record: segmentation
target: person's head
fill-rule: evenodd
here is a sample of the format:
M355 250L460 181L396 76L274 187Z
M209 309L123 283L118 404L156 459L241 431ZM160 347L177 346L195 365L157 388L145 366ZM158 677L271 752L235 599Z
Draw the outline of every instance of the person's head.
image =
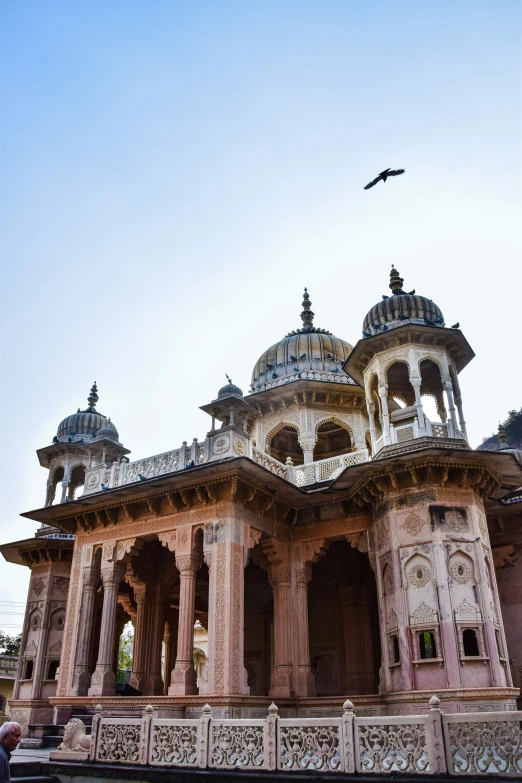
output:
M3 724L0 728L0 744L4 746L10 752L15 750L21 739L21 728L18 723L10 721Z

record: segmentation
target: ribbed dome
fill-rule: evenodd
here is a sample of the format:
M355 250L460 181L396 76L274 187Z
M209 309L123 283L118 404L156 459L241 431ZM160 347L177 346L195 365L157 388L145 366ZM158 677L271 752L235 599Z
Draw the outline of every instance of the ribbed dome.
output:
M90 396L88 397L89 407L82 411L80 409L74 414L67 417L59 424L56 437L58 441L66 442L70 440L74 442L81 440L89 442L96 437L104 437L118 442L118 433L113 423L107 418L97 411L95 406L99 398L97 392L97 387L95 382L91 389Z
M266 350L257 361L252 373L251 388L253 393L281 385L296 380L313 380L347 384L356 384L342 369L342 367L352 349L350 344L327 331L313 326L314 314L311 310L311 303L306 289L305 289L302 314L303 327L290 333Z
M403 281L396 269L392 266L389 286L392 291L392 296L385 297L368 312L363 323L363 336L368 336L380 333L388 329L400 326L406 322L420 323L431 326L444 326L444 317L439 307L431 300L423 296L416 295L414 291L407 293L402 289Z

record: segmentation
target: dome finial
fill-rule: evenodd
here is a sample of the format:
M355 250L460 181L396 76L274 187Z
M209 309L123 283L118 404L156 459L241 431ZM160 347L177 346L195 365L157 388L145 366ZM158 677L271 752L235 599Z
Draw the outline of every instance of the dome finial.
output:
M231 378L230 377L226 372L225 375L227 379L229 384L232 384L233 383Z
M313 327L313 322L314 314L311 308L311 303L309 299L309 295L305 286L302 305L304 309L301 314L301 318L303 322L303 331L311 331Z
M97 393L97 387L96 380L91 388L90 393L90 394L88 398L89 408L91 409L95 409L96 403L98 402L99 398L98 394Z
M395 268L393 264L392 265L390 275L390 281L389 286L394 295L402 292L402 287L404 282L403 278L400 277L400 273Z

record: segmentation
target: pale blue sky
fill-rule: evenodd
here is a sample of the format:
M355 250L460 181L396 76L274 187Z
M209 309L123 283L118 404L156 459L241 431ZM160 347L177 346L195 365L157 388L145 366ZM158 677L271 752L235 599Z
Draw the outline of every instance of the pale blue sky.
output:
M358 0L195 2L69 2L5 0L0 5L0 81L2 116L0 127L0 245L3 267L1 409L3 413L0 542L31 536L36 526L17 515L44 502L46 472L39 466L34 450L50 442L60 420L84 405L92 380L98 380L101 412L112 417L132 458L154 454L204 435L209 423L198 407L213 398L227 371L246 392L257 355L300 323L302 288L308 285L318 325L355 344L366 312L386 291L391 262L405 276L405 285L436 300L450 324L458 320L478 356L460 378L469 433L474 446L493 431L509 409L522 406L520 347L521 32L520 3L513 0L415 2ZM0 562L0 600L25 601L28 571ZM387 166L406 168L405 176L365 193L363 185Z

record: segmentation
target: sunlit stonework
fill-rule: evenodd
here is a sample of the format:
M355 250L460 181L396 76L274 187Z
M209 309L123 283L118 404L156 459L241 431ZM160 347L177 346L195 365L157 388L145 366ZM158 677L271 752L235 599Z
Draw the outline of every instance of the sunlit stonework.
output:
M98 386L92 386L87 408L63 419L51 443L36 452L48 475L43 507L23 515L42 524L35 538L1 546L4 558L32 570L12 712L28 736L41 737L50 723L70 723L60 752L93 761L227 769L238 767L267 770L444 772L452 763L476 774L484 772L457 745L466 730L491 750L473 714L501 716L515 711L522 677L522 608L518 489L522 484L522 454L503 445L497 452L472 449L468 443L459 375L475 354L457 325L447 328L441 310L428 298L403 291L400 274L392 267L390 290L365 316L362 337L354 346L316 325L306 289L300 326L265 351L255 364L247 396L230 379L202 409L209 417L209 432L156 455L131 460L111 419L98 411ZM135 628L128 688L116 696L118 641L128 622ZM522 760L514 755L504 762L520 772ZM389 756L392 727L397 748ZM507 741L495 753L510 753ZM93 735L84 729L93 720Z

